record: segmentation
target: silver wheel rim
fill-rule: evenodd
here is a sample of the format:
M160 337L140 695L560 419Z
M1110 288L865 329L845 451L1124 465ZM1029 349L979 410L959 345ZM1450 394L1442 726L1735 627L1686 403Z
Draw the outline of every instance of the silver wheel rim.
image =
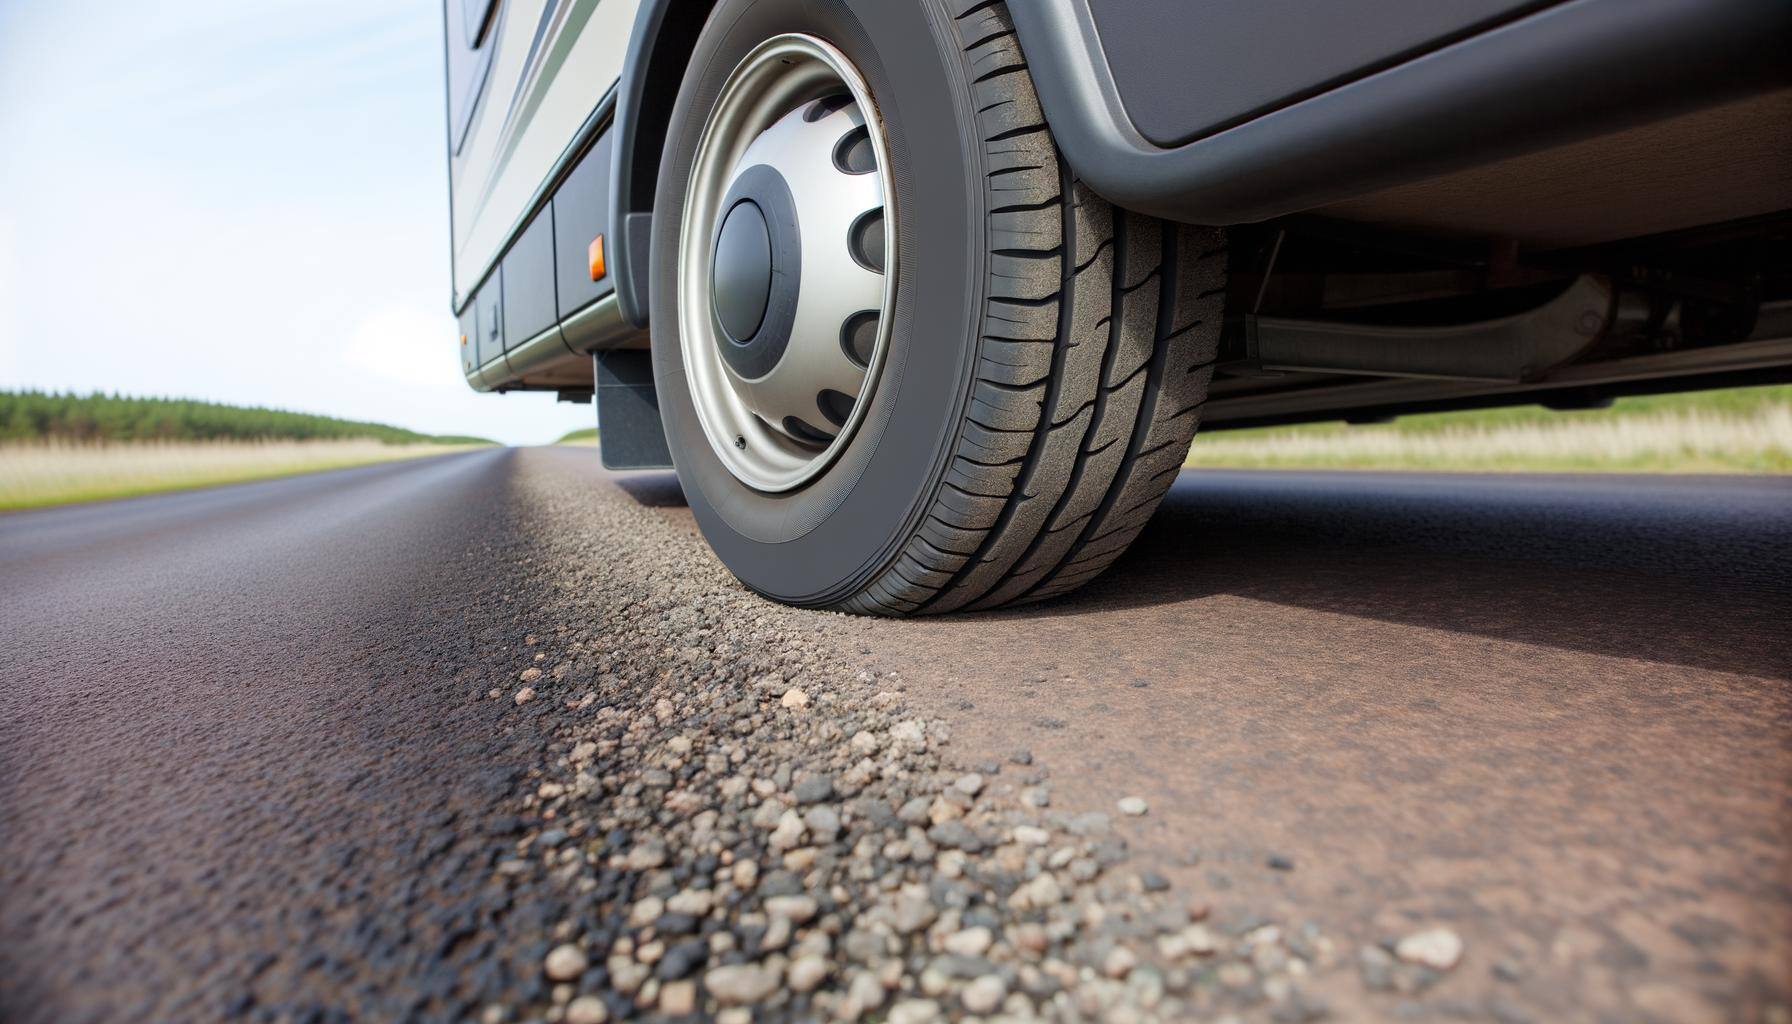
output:
M677 278L680 347L695 409L713 451L738 479L759 491L780 492L803 486L827 470L856 432L875 391L891 331L897 244L888 155L880 120L862 77L839 50L812 35L789 34L767 39L742 60L721 88L696 149L681 223ZM787 184L789 224L754 204L749 220L773 224L766 265L771 297L757 323L734 312L726 328L717 304L723 229L744 202L742 189L765 179L768 166ZM797 257L781 257L778 232L801 242ZM747 362L749 353L763 362L767 352L779 353L769 369ZM748 322L756 332L743 343L735 337ZM736 293L724 274L724 298ZM864 171L867 142L872 167Z

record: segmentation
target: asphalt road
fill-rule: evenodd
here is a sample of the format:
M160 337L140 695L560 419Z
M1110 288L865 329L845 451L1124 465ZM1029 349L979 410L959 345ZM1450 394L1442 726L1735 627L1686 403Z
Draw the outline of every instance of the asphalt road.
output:
M919 698L954 716L967 757L1023 743L1054 766L1061 794L1093 804L1136 792L1157 808L1139 842L1181 886L1284 919L1309 919L1364 940L1401 933L1422 921L1450 921L1475 956L1444 989L1468 1014L1488 992L1523 990L1536 1020L1755 1020L1792 985L1792 481L1777 479L1530 478L1185 472L1140 544L1086 592L1055 607L972 619L879 624L879 668L908 670ZM1268 867L1271 854L1293 862L1293 871Z
M340 1005L339 992L364 987L352 1017L398 1020L411 1010L413 995L445 987L457 966L433 955L460 937L478 900L485 826L530 758L522 738L498 736L497 709L467 701L471 678L503 643L491 605L503 589L516 512L505 504L513 457L495 450L0 518L0 663L8 683L0 697L0 1020L211 1020L246 1012L257 982L301 1004ZM522 906L511 932L545 931L553 908Z
M1026 749L1052 774L1055 806L1109 808L1123 794L1149 800L1134 851L1224 915L1261 913L1366 943L1441 919L1465 936L1469 957L1431 993L1424 1015L1549 1020L1767 1020L1792 998L1792 482L1779 479L1518 478L1186 472L1139 546L1082 594L1020 611L905 623L812 615L815 634L950 723L965 762ZM589 449L485 452L0 518L0 1019L216 1019L275 1004L350 1006L349 1016L397 1018L457 990L472 1007L506 986L534 987L548 930L569 911L550 892L493 899L481 880L507 827L504 801L540 754L542 724L482 695L514 672L521 623L563 621L581 608L540 574L568 520L653 523L668 539L655 558L710 564L669 475L607 476ZM1345 970L1323 984L1340 1016L1384 1016L1389 1005ZM649 600L638 579L617 602Z

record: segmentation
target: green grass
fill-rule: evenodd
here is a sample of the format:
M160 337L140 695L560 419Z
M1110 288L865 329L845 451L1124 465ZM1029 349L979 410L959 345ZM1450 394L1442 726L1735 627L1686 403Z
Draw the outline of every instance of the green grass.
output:
M0 442L59 440L77 442L308 440L371 440L389 444L493 444L484 438L428 435L384 424L258 407L246 407L187 399L126 397L116 395L0 390Z
M1609 409L1556 412L1537 405L1405 416L1386 424L1353 425L1331 422L1279 427L1199 433L1186 459L1189 466L1280 469L1371 469L1498 472L1502 471L1792 473L1792 384L1618 399ZM594 444L599 431L589 428L568 432L558 444Z
M1187 465L1248 468L1328 468L1496 471L1579 471L1792 473L1792 386L1781 385L1619 399L1608 409L1558 412L1535 406L1405 416L1387 424L1351 425L1336 422L1201 433L1190 449Z
M1792 385L1766 386L1619 398L1607 409L1556 411L1533 405L1402 416L1387 424L1365 425L1373 429L1390 430L1404 434L1432 434L1467 428L1485 429L1508 426L1543 425L1606 420L1620 417L1683 412L1748 417L1777 406L1792 406ZM1258 428L1212 432L1214 438L1243 439L1291 434L1306 435L1338 434L1363 431L1365 427L1334 421L1282 427Z

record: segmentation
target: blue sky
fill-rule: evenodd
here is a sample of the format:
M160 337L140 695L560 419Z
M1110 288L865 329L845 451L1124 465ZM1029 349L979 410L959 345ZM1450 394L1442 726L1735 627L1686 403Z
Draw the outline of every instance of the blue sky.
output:
M556 404L552 395L476 395L459 376L457 327L451 317L439 6L430 0L170 0L159 2L0 0L0 317L0 386L175 395L379 420L429 432L474 433L513 443L540 443L592 422L592 407Z

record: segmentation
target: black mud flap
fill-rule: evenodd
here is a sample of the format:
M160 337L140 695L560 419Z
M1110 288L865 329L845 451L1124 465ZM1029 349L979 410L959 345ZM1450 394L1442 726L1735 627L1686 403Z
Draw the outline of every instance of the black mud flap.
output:
M672 469L672 462L658 407L652 372L651 353L644 348L594 352L595 393L602 465L610 469Z

